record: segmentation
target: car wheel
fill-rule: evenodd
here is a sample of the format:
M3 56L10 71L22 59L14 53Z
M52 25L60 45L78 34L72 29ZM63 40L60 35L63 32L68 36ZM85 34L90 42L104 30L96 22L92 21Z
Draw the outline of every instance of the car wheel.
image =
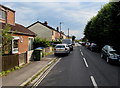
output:
M107 56L106 62L107 60L107 63L111 63L111 61Z

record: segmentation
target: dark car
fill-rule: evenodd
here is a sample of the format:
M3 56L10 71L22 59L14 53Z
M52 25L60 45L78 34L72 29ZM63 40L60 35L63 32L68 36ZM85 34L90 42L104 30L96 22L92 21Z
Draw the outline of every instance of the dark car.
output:
M84 42L82 42L81 45L84 46L87 44Z
M108 63L112 63L110 62L115 61L120 62L120 55L117 54L116 50L113 49L113 47L109 45L105 45L102 49L101 54L101 58L105 58L107 62Z
M93 51L98 51L98 45L94 43L91 43L89 47L90 50Z
M88 41L85 45L87 49L90 49L90 43Z

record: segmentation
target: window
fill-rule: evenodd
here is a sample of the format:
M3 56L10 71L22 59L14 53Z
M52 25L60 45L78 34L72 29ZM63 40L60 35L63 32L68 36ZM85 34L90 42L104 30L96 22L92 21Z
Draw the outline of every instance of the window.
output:
M12 45L12 53L18 53L18 45L19 37L15 36L13 36Z
M4 19L6 19L6 15L5 11L0 10L0 19L6 20Z
M12 52L14 53L18 53L18 40L13 40L13 47Z
M28 44L28 48L29 52L31 50L33 50L33 43L34 39L31 37L32 38L29 38Z
M56 48L65 48L65 46L63 45L60 45L56 46Z
M54 35L54 31L52 31L52 35Z

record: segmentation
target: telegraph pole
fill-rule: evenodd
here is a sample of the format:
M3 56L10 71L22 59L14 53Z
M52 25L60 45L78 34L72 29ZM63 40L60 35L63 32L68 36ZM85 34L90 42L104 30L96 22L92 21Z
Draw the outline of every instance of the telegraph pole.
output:
M60 40L61 38L61 24L64 22L60 22Z
M68 29L68 40L69 38L69 27Z

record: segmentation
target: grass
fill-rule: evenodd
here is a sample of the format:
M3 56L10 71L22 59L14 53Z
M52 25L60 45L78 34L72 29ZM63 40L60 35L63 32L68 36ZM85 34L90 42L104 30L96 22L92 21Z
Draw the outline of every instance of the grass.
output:
M17 66L16 66L8 70L0 72L0 76L6 76L11 72L16 71L14 70L18 70L22 68L28 64L23 64L25 65Z

